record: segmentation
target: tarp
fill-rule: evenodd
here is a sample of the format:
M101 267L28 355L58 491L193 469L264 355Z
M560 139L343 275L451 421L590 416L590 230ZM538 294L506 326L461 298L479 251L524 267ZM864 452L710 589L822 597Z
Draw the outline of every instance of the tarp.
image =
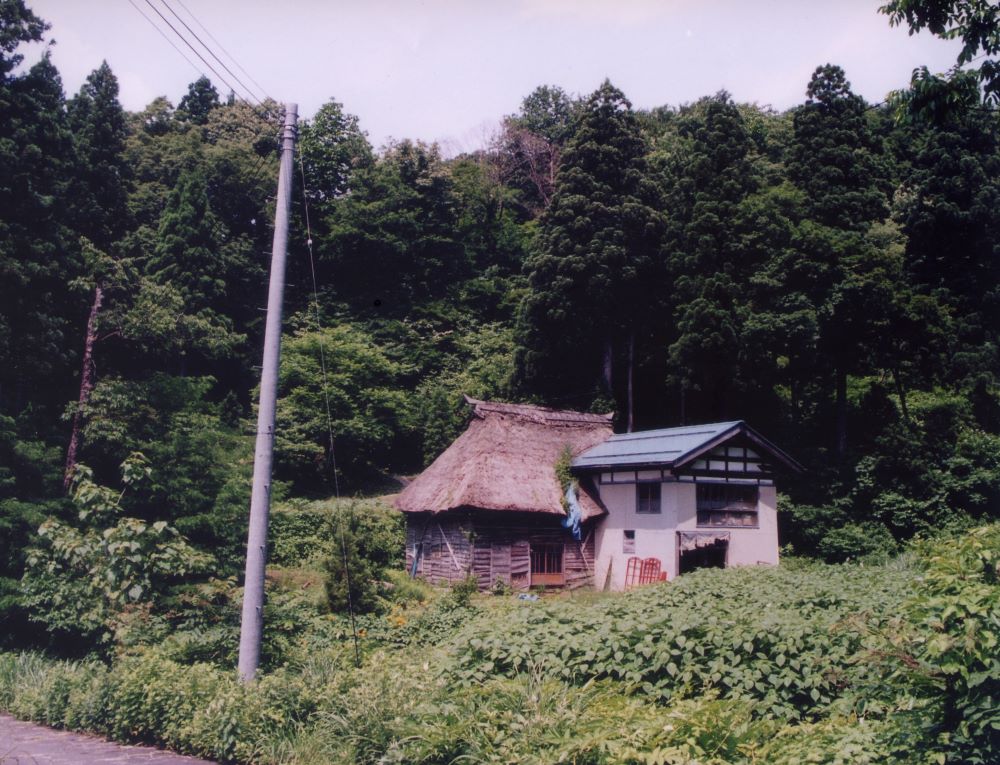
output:
M679 548L681 552L692 551L692 550L726 544L730 541L730 532L726 531L710 532L683 532L678 532L679 536Z

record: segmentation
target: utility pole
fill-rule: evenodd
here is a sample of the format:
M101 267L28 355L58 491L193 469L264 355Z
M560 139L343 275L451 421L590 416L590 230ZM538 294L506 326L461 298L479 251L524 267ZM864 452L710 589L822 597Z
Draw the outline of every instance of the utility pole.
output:
M254 680L258 668L262 637L266 554L275 425L275 413L279 367L283 297L293 170L293 160L297 129L297 104L288 103L285 107L275 220L262 367L247 549L245 582L242 612L238 668L241 681Z

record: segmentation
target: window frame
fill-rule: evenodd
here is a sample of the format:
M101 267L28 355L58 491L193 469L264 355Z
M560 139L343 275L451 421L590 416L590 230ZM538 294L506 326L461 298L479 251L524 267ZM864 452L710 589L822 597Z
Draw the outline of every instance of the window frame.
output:
M760 515L759 511L760 495L759 486L755 484L744 484L700 482L696 484L696 524L698 528L717 528L760 529ZM715 497L703 497L710 492L722 495ZM735 496L726 497L727 493Z
M635 506L635 513L638 515L662 515L662 482L656 480L636 481ZM643 506L653 508L654 497L645 498L641 496L644 487L652 491L655 486L655 509L643 509Z
M561 586L565 584L565 544L558 542L540 542L529 544L529 573L531 586Z
M636 533L634 529L623 529L623 536L622 553L626 555L635 555L636 547Z

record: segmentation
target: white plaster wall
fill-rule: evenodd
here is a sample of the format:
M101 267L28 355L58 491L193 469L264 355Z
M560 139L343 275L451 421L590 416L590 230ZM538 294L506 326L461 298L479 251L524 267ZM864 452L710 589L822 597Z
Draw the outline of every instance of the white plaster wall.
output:
M614 590L624 589L627 560L633 556L641 558L654 557L660 560L670 579L676 577L676 533L679 507L678 500L679 490L688 488L677 483L662 483L661 488L661 512L657 514L636 514L635 484L600 485L601 498L610 513L602 521L596 537L595 587L601 589L608 580L608 567L611 567L610 587ZM635 552L630 554L623 553L624 530L631 529L635 531Z
M627 560L633 556L641 558L658 557L670 580L678 575L677 530L709 530L697 527L696 487L693 483L671 482L661 484L661 514L636 514L635 484L599 485L601 497L609 512L600 524L595 534L595 587L601 590L608 581L608 570L610 565L610 587L614 590L624 589ZM730 533L727 565L778 564L776 489L772 486L760 486L758 510L759 528L719 528ZM635 552L631 554L622 553L625 529L635 529Z
M758 514L759 529L728 529L731 533L727 564L728 566L765 564L774 565L778 564L778 543L776 501L776 489L772 486L759 486Z

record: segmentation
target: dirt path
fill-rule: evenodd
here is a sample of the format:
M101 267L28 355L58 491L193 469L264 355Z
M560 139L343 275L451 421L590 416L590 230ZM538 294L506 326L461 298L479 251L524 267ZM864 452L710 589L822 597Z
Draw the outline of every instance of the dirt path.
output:
M206 761L148 747L124 746L92 736L56 730L17 720L0 713L0 765L214 765Z

